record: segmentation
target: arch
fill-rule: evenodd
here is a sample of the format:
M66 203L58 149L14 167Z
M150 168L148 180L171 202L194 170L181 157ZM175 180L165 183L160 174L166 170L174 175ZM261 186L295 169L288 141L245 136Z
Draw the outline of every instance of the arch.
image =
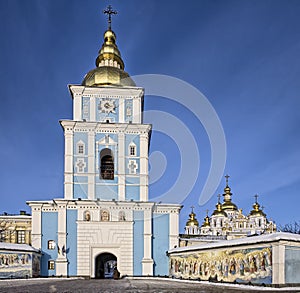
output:
M110 216L108 210L104 209L105 210L101 210L101 214L100 218L102 222L103 221L106 222L110 220Z
M106 252L104 253L102 253L96 256L95 261L95 278L99 278L101 279L108 278L112 278L114 270L117 268L117 258L114 254Z
M119 211L119 221L126 221L126 216L124 211Z
M114 159L112 150L108 148L105 148L101 150L100 155L100 177L101 179L112 180L114 179Z
M88 210L84 212L84 221L91 221L91 215L89 211Z

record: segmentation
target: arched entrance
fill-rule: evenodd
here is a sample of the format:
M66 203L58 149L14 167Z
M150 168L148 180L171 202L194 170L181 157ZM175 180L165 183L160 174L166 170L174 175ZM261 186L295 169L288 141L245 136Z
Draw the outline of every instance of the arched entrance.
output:
M101 279L108 278L112 278L113 276L114 267L117 267L117 258L114 254L108 253L102 253L97 256L95 260L95 278L99 278Z

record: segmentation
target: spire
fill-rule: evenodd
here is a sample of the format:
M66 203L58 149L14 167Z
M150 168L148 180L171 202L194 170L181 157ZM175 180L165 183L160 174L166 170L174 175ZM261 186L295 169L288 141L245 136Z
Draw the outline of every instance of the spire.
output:
M96 68L88 72L84 78L82 85L87 86L105 86L109 85L118 86L135 86L135 84L127 72L124 71L124 63L122 59L121 54L116 44L116 35L111 29L111 16L117 14L118 11L112 10L111 4L106 8L108 9L103 10L103 13L108 15L108 28L105 32L103 38L103 43L101 48L98 53L95 63L96 63Z
M231 177L228 175L225 176L226 180L226 187L224 189L224 195L223 193L224 199L224 203L222 205L222 209L225 210L237 210L237 206L233 203L231 201L231 195L232 197L231 188L229 186L228 179Z
M216 208L213 213L212 216L218 216L216 215L222 216L226 216L225 212L222 209L222 204L220 202L220 198L221 196L222 195L218 194L218 203L216 204Z
M264 216L265 218L266 214L262 211L264 210L261 208L260 209L260 205L257 200L258 196L257 193L254 197L255 197L255 201L253 205L253 210L250 211L250 215L254 216L255 215L260 216Z
M117 14L117 11L112 10L112 9L111 5L108 5L107 9L103 10L103 13L108 15L108 28L106 32L104 34L104 42L101 49L99 50L99 54L96 60L96 65L97 67L106 66L110 66L119 68L124 69L124 63L121 57L121 55L116 44L116 37L115 33L111 30L111 15L116 14Z
M207 208L206 213L206 217L204 219L204 224L203 222L202 227L209 227L210 225L208 213L209 211Z
M194 212L194 206L191 207L192 210L190 214L189 213L189 218L187 222L186 221L186 226L198 226L199 224L196 218L196 214Z

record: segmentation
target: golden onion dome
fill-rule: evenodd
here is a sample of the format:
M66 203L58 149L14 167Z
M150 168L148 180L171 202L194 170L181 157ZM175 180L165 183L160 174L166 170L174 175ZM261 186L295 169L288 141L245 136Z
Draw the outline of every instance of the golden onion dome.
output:
M261 208L260 210L260 206L257 201L253 204L253 210L250 211L250 216L261 216L266 217L266 215L262 210Z
M189 215L189 218L187 222L186 221L186 226L199 226L199 224L196 218L196 214L193 212L193 208L192 207L192 211Z
M238 210L237 206L235 204L231 202L225 202L222 204L222 208L223 212L225 210Z
M116 36L114 32L109 28L104 34L104 42L100 50L96 59L96 68L88 72L84 78L82 85L87 86L126 86L136 86L134 82L130 77L128 73L124 71L124 63L121 57L120 52L116 44Z
M203 222L202 227L210 227L209 216L207 215L204 219L204 224Z
M226 214L222 209L222 205L219 201L216 205L216 208L213 213L212 216L226 216Z
M227 175L225 176L226 180L226 187L224 189L224 195L223 193L224 199L224 203L222 205L222 210L238 210L237 206L231 201L231 195L232 197L231 189L228 184L228 178L231 177Z

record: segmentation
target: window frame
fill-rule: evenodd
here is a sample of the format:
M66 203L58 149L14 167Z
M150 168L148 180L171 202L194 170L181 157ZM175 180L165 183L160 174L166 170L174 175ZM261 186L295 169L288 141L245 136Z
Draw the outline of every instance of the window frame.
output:
M16 239L18 244L25 244L26 242L26 231L24 230L17 230L17 239Z
M55 261L53 260L48 260L48 270L55 270Z
M56 244L55 240L48 240L47 245L47 249L50 250L55 250L56 246Z

